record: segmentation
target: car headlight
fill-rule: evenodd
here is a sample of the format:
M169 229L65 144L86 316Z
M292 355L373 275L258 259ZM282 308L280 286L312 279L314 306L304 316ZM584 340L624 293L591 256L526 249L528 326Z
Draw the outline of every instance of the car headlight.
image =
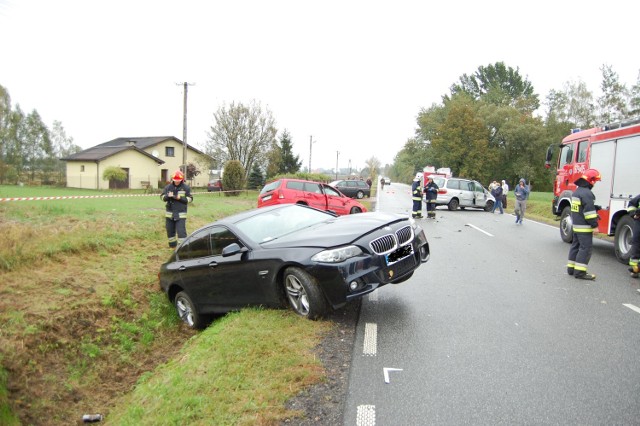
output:
M418 224L414 218L410 217L409 220L409 222L411 226L414 231L418 228Z
M314 255L311 260L315 262L334 263L342 262L348 259L362 254L362 250L358 247L352 245L329 250L325 250Z

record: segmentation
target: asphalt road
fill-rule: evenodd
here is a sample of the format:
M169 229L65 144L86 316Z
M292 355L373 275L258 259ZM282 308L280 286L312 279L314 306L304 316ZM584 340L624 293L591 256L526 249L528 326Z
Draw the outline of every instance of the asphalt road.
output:
M344 425L640 425L640 304L639 281L629 277L626 267L616 260L611 243L595 239L589 271L598 275L595 282L577 280L565 274L569 245L561 241L557 228L527 220L520 227L512 214L491 214L479 210L451 211L439 207L436 220L421 219L431 247L431 259L406 283L386 286L364 298L357 327L344 418ZM411 214L410 186L393 184L379 191L378 210Z

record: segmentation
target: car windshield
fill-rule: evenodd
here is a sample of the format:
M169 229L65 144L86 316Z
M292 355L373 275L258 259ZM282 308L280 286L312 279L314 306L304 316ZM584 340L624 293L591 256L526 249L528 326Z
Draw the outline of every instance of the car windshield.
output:
M433 180L436 185L440 188L443 188L445 183L445 182L444 178L438 177L434 177Z
M253 240L260 243L270 241L291 233L334 218L332 215L313 209L295 205L291 205L283 208L272 210L268 210L243 220L235 225L246 235Z

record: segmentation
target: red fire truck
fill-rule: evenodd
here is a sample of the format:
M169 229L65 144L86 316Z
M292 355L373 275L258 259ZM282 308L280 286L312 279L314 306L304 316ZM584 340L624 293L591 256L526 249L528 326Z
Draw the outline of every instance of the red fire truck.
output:
M616 257L623 263L627 263L630 253L633 225L633 220L626 212L629 200L640 191L640 118L631 121L583 130L576 129L561 141L556 170L556 177L554 185L553 214L560 217L560 234L563 241L571 243L573 236L571 216L571 194L576 187L573 182L576 174L580 174L589 168L598 169L603 179L595 185L592 191L596 197L596 204L602 208L598 211L599 219L598 232L611 236L615 235L614 244ZM550 168L554 145L547 150L545 167Z

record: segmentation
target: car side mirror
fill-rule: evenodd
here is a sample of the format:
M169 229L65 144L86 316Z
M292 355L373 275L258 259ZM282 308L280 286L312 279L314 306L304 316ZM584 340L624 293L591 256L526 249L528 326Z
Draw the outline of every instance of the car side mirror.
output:
M245 253L249 250L245 247L240 247L240 245L236 243L233 243L223 248L222 252L222 256L225 257L231 256L240 253Z

